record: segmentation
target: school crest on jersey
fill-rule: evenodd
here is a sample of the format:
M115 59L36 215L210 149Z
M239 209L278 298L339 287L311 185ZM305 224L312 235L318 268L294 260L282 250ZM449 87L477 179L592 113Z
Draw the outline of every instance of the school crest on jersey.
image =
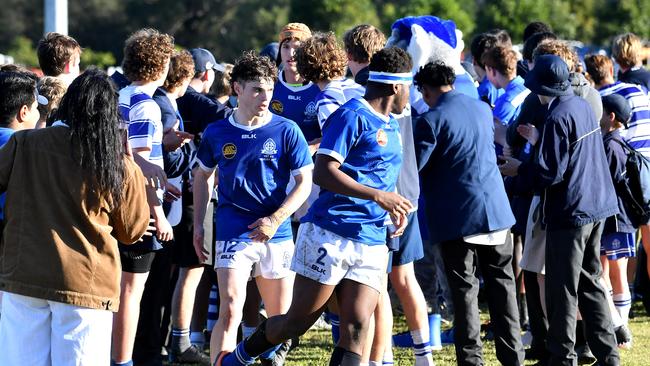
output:
M306 116L315 116L317 112L316 107L316 103L312 101L313 102L308 103L306 107L304 112Z
M231 159L235 156L237 152L237 148L235 144L231 143L225 143L222 148L222 153L225 159Z
M274 159L276 154L277 154L277 147L275 142L270 138L268 138L264 143L261 152L263 161L264 160L272 160Z
M380 146L384 147L387 145L388 141L388 136L384 130L383 129L379 129L377 132L376 137L377 142Z
M278 100L272 100L270 107L273 112L277 114L282 114L283 112L283 104Z

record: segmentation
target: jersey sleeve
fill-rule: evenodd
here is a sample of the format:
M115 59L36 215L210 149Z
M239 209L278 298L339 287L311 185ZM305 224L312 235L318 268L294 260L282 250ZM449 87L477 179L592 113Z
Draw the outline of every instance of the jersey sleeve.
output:
M212 172L216 167L218 163L218 157L215 151L215 136L213 128L207 128L202 137L200 145L198 149L196 157L200 167L207 172Z
M132 107L129 114L128 139L130 146L134 149L143 148L152 150L154 135L157 123L161 123L161 111L157 104L152 100L148 101L142 102Z
M353 111L344 108L340 108L330 116L327 127L324 131L323 137L319 148L316 154L328 155L340 162L342 164L350 151L362 133L362 125L361 118Z
M493 111L493 117L499 120L501 124L505 125L509 125L512 121L515 113L515 109L513 105L507 100L503 98L499 98L495 103Z
M309 151L308 144L303 134L297 125L294 125L287 133L288 142L289 162L292 176L300 175L303 171L313 169L313 163L311 155Z
M317 118L320 127L322 131L326 121L340 106L340 105L336 100L325 95L322 95L316 102Z

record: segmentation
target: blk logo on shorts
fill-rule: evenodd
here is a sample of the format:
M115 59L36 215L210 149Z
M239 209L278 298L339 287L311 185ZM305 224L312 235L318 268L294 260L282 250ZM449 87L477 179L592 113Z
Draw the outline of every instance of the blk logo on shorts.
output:
M310 268L317 273L321 274L325 274L326 272L326 270L325 269L318 266L314 264L312 264Z

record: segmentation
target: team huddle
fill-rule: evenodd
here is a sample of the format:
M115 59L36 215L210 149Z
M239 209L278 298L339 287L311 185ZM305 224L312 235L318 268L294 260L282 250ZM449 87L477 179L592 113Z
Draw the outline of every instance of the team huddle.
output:
M631 156L641 163L649 151L650 73L621 55L638 52L638 37L628 34L617 38L613 52L622 73L615 81L613 63L607 56L589 55L584 61L589 80L575 51L541 22L531 23L524 33L523 61L519 57L506 30L495 30L477 35L470 44L471 62L462 62L463 36L452 21L426 16L398 19L388 39L372 25L360 25L346 31L341 45L333 33L312 32L304 23L289 23L280 30L277 41L259 52L245 51L232 65L219 63L207 49L176 50L173 37L150 28L135 31L125 42L122 69L110 75L94 67L79 71L80 45L69 36L49 32L39 43L38 52L43 78L17 65L0 65L0 186L3 235L0 254L0 365L162 365L162 350L171 363L227 366L260 364L280 366L313 324L330 323L333 345L329 365L393 365L392 308L388 283L401 303L409 330L406 338L416 366L434 366L433 351L440 348L440 326L432 326L426 299L415 276L414 262L425 257L424 242L436 247L442 264L436 279L454 312L453 337L457 365L484 365L478 299L481 287L490 312L490 327L498 361L505 365L523 365L525 359L538 359L540 365L573 365L586 358L603 365L620 365L619 348L633 345L627 322L632 300L627 277L627 259L635 256L637 229L650 248L650 207L629 177ZM533 340L525 350L521 330L529 330ZM218 303L218 317L207 311Z

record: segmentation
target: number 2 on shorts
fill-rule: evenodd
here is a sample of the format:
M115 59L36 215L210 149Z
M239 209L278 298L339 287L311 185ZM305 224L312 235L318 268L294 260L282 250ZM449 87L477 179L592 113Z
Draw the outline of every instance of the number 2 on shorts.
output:
M317 258L316 263L322 266L326 265L325 264L322 260L327 254L327 250L324 248L318 248L317 252L321 255Z

